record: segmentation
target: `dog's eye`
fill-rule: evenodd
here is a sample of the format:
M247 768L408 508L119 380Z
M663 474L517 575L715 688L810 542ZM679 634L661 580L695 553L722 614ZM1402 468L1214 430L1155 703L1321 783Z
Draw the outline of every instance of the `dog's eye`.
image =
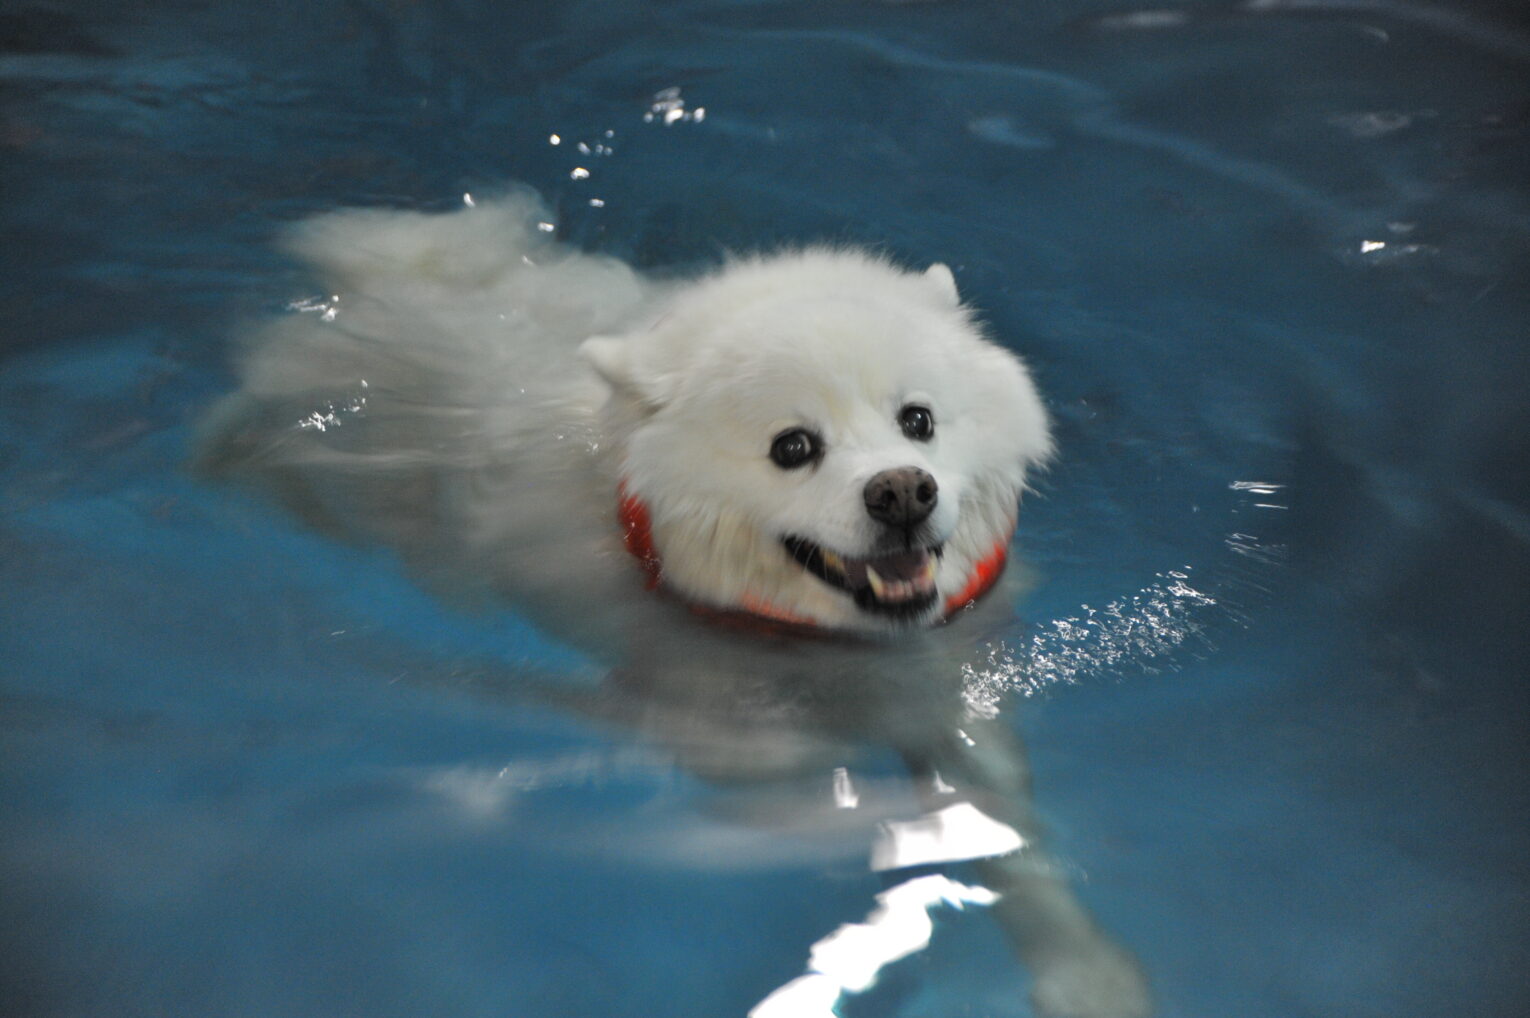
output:
M902 408L899 415L899 423L905 435L914 440L927 441L934 435L934 418L929 408L913 404Z
M792 469L802 466L816 458L820 451L820 443L817 437L809 431L799 428L785 431L775 437L770 450L770 457L775 464L783 469Z

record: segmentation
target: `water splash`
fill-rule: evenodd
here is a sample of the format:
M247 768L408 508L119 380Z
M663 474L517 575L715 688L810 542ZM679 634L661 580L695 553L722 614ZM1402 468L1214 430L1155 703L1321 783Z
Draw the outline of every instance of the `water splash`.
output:
M325 401L323 406L312 411L297 422L296 426L301 430L316 430L322 432L334 427L339 427L343 422L342 414L360 414L366 409L367 399L365 391L369 386L365 379L359 381L359 390L344 402Z
M698 106L688 108L679 86L664 88L653 95L643 116L644 123L658 123L664 126L671 126L678 123L690 122L701 123L706 117L706 107Z
M1002 698L1013 693L1028 697L1057 684L1075 684L1089 676L1132 668L1154 672L1171 652L1204 636L1207 623L1203 610L1218 605L1218 599L1190 585L1190 566L1159 574L1156 582L1123 599L1115 600L1098 609L1083 604L1078 615L1054 620L1042 627L1024 644L1017 646L1002 640L990 644L983 661L963 665L963 695L967 708L978 716L996 717Z
M1002 700L1008 695L1033 696L1057 684L1072 685L1099 675L1134 671L1151 673L1178 668L1174 654L1190 644L1213 650L1207 631L1215 620L1245 621L1243 613L1227 596L1228 590L1267 592L1245 565L1240 567L1223 566L1217 584L1192 585L1190 565L1157 574L1154 582L1099 609L1082 604L1076 614L1040 625L1024 644L998 640L989 645L980 660L962 665L963 693L966 708L979 717L996 717ZM1227 550L1256 564L1256 573L1285 561L1285 545L1238 529L1223 536ZM1232 480L1226 486L1240 499L1240 508L1264 513L1285 510L1285 483L1261 480Z

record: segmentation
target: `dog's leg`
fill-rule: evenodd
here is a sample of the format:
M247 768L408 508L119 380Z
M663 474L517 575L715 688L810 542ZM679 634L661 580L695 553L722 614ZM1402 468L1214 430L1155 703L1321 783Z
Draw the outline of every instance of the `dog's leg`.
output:
M1017 736L1003 724L976 719L926 754L908 759L928 804L938 809L966 799L990 818L1011 827L1023 841L1021 850L979 860L976 865L986 887L1000 896L993 910L1033 978L1032 998L1039 1012L1049 1018L1144 1018L1153 1011L1147 980L1135 958L1106 935L1069 885L1060 867L1041 847L1042 832L1032 809L1030 772L1024 748Z

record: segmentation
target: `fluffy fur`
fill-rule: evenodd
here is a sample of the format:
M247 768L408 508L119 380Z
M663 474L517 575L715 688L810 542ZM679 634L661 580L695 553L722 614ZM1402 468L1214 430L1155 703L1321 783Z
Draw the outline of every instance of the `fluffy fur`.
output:
M213 466L262 477L311 518L397 546L425 571L471 574L545 613L585 602L592 588L613 589L589 574L625 568L609 560L621 535L613 521L618 483L646 506L666 589L716 609L759 610L836 629L885 633L938 620L984 557L1007 544L1028 473L1051 452L1047 416L1022 363L981 336L944 265L911 274L863 251L815 249L737 262L679 288L649 283L618 262L569 252L537 230L538 210L527 198L445 215L357 211L328 215L295 230L288 247L313 267L333 297L260 333L243 363L243 389L222 405L205 458ZM938 499L917 540L940 551L928 606L900 613L872 612L795 561L781 542L794 535L849 558L865 559L898 540L867 514L862 491L878 472L903 467L922 469L938 484ZM768 458L773 438L791 428L808 428L822 444L811 466L785 471ZM934 435L916 442L899 430L899 409L912 403L932 412Z
M912 466L935 478L939 494L923 540L943 548L935 578L937 593L951 597L963 589L978 561L1009 540L1027 471L1051 451L1047 420L1030 378L1014 356L984 340L959 302L950 272L940 264L924 273L908 273L859 251L821 249L734 263L667 300L657 321L614 339L591 339L581 348L614 391L608 431L623 443L622 468L627 489L648 507L665 583L688 598L727 609L766 604L788 616L839 629L875 630L938 619L943 598L909 618L891 619L867 611L783 553L782 537L800 535L848 557L871 557L887 529L867 514L862 493L868 482L881 471ZM774 436L801 427L821 440L821 453L809 467L784 470L767 457ZM936 426L929 440L912 440L899 429L898 411L909 404L929 408Z
M1132 958L1104 936L1040 849L1023 751L1005 725L963 709L960 675L982 627L1008 619L1000 596L939 625L971 585L978 562L1007 546L1028 476L1052 451L1046 414L1022 362L982 337L943 265L910 272L860 250L814 249L732 262L703 278L674 284L645 279L620 263L558 246L538 225L546 213L527 195L442 215L373 211L331 213L294 229L287 244L326 290L253 334L240 365L240 387L210 414L199 459L205 470L258 483L321 528L391 547L424 578L501 597L611 668L605 689L580 705L661 739L694 772L719 781L825 774L867 745L901 754L932 810L963 798L1016 831L1028 849L978 863L1048 1015L1137 1016L1149 1011L1146 986ZM919 478L925 511L893 524L871 512L873 481L891 474ZM645 589L645 571L626 548L617 489L644 508L664 593ZM726 625L735 610L812 623L827 640ZM813 457L786 468L771 457L777 439L799 431L814 437ZM868 594L871 570L924 569L890 600ZM843 561L844 583L821 576L828 560ZM933 431L909 426L909 407L925 413Z

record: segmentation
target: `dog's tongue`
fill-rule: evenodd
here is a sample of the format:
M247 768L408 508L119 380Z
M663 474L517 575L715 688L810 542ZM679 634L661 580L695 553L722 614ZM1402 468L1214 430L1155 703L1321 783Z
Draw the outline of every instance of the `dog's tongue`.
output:
M891 601L906 600L928 593L934 589L935 557L927 549L895 553L868 559L842 559L842 567L847 586L853 589L871 588L878 600Z
M884 580L914 580L930 559L929 551L920 551L904 551L875 559L866 559L866 565L873 566Z

